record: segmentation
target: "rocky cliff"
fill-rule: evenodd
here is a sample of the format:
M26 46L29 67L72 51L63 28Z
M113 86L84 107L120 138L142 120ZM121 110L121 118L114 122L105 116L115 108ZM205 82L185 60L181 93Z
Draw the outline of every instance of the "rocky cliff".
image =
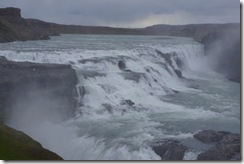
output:
M25 112L27 113L34 112L36 113L36 119L42 118L43 119L48 119L52 121L60 121L68 118L73 116L74 109L76 104L75 97L75 86L77 82L75 71L69 65L49 64L38 64L26 62L14 62L6 60L2 57L0 61L0 116L1 114L0 120L4 122L13 117L18 117Z
M52 28L50 24L50 27L48 23L46 25L44 21L41 27L40 24L33 23L32 21L27 21L21 17L21 10L17 8L2 8L4 9L0 9L0 43L7 42L18 41L35 40L46 39L50 38L47 36L58 35L58 33L53 29Z

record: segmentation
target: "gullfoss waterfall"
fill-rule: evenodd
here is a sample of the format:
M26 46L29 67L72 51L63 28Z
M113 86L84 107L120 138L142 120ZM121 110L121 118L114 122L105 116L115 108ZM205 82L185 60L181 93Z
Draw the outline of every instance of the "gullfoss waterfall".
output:
M37 41L17 42L0 45L1 56L5 56L8 60L19 61L27 61L39 63L51 63L70 64L75 69L78 80L75 97L77 104L73 117L61 122L56 122L51 119L41 118L36 119L30 116L39 112L34 109L20 112L17 117L13 114L8 123L12 126L25 132L38 141L45 147L55 152L67 160L160 160L159 156L153 151L152 146L157 142L163 139L178 139L190 148L184 155L184 160L194 160L200 152L207 149L209 145L201 143L193 138L193 134L204 129L228 131L240 133L240 85L229 81L219 74L212 71L208 64L208 57L204 55L203 45L194 41L190 38L183 38L152 36L89 35L62 35L47 41Z

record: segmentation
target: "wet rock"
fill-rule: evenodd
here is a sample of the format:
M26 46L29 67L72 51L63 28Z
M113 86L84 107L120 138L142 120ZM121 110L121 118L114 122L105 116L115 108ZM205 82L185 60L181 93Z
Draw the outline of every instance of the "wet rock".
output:
M224 132L222 131L218 132L211 130L205 130L198 133L193 136L203 142L208 143L215 143L215 145L206 151L202 153L199 154L197 159L200 160L240 160L240 134L235 134L228 132Z
M183 63L181 59L180 58L176 58L175 60L178 67L181 68L183 65Z
M194 135L194 139L195 138L203 142L207 143L211 143L220 141L222 139L223 135L222 133L211 130L204 130Z
M105 103L101 105L105 108L105 111L106 109L109 113L113 113L112 105L110 104Z
M180 78L184 77L182 76L182 72L179 70L175 69L174 71L179 78Z
M7 58L3 56L0 56L0 60L5 61L7 60Z
M126 70L123 71L125 72L118 73L124 77L124 79L129 80L130 80L134 81L138 83L141 77L145 75L142 73L134 72Z
M126 65L124 61L120 60L118 63L118 66L120 70L125 70L126 69Z
M161 158L163 160L183 160L184 155L186 151L188 148L180 143L179 141L175 140L164 140L155 144L152 148L156 154L158 154Z
M126 105L133 106L135 103L133 101L129 100L123 100L121 103L121 105Z
M172 66L171 55L168 53L163 53L160 51L156 49L157 50L155 50L157 54L158 54L163 58L164 58L167 63Z
M211 149L209 150L208 150L205 152L198 155L197 159L200 160L228 160L232 157L227 154L225 150L223 151L216 149Z
M59 121L72 117L74 114L74 110L76 106L76 101L73 94L76 89L77 79L76 75L75 70L72 69L70 65L54 64L41 64L26 62L16 62L5 60L0 60L0 114L3 114L7 118L2 118L2 122L8 119L9 115L14 112L15 109L23 110L32 109L34 106L36 111L49 111L51 114L56 112L61 115L52 114L57 120L62 119ZM21 105L18 105L18 102L25 102ZM48 118L47 116L44 117Z

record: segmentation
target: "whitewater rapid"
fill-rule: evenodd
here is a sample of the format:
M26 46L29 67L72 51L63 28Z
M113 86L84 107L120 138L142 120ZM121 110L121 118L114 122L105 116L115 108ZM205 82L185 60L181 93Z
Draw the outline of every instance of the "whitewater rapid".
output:
M89 35L63 35L58 37L53 37L48 41L39 41L17 42L0 45L0 56L5 56L8 60L37 62L38 63L52 63L71 64L75 70L78 78L77 91L77 105L75 118L57 124L51 120L40 123L24 115L19 115L17 120L12 120L9 124L18 129L22 130L37 140L45 147L61 155L64 159L75 160L160 160L159 156L155 154L151 147L156 142L163 139L173 138L181 141L190 148L186 153L184 159L189 160L196 160L196 155L208 147L193 139L193 134L204 129L222 130L240 133L240 86L227 80L220 75L212 71L207 65L208 59L204 54L203 45L194 41L190 38L183 38L148 36ZM22 123L21 119L29 119L31 124Z

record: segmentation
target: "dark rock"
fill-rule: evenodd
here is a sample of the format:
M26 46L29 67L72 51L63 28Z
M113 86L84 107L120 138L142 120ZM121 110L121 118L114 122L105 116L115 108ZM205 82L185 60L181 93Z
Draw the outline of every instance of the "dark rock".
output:
M133 101L129 100L123 100L121 103L121 105L126 105L133 106L135 103Z
M182 78L183 77L182 74L180 70L174 69L175 73L176 73L177 77Z
M120 75L124 77L125 78L123 79L130 80L134 81L138 83L141 77L145 75L142 73L134 72L125 70L124 72L119 73Z
M226 152L225 150L211 149L209 150L208 150L205 152L198 155L197 160L207 160L209 161L216 160L220 161L218 160L230 160L231 156L227 153Z
M159 142L154 146L152 148L156 154L158 154L161 158L163 160L175 160L175 161L179 160L183 160L184 155L187 149L187 147L179 143L181 142L174 140L164 140Z
M157 50L155 50L157 54L164 58L167 63L171 66L172 66L171 56L172 55L167 53L165 54L160 51L156 49Z
M21 17L21 10L18 8L9 7L7 8L0 8L0 16L10 16L17 17Z
M200 160L238 160L240 159L238 154L240 154L240 134L235 134L228 132L221 132L223 131L218 132L210 130L206 130L201 132L193 136L203 142L208 143L215 143L215 145L211 148L204 152L199 154L197 159Z
M118 66L120 70L125 70L126 69L126 65L124 61L120 60L118 63Z
M7 58L3 56L0 56L0 60L4 61L5 60L6 62Z
M178 67L181 68L183 65L183 63L181 59L180 58L176 58L175 60Z
M56 30L54 29L52 24L37 20L27 20L22 18L20 13L20 9L16 8L3 8L1 9L0 10L0 43L17 41L36 40L44 39L48 39L48 36L52 36L58 34Z
M76 89L75 86L77 83L77 79L75 71L69 65L53 64L38 64L26 62L14 62L10 61L0 60L0 112L5 116L4 120L6 120L16 109L21 110L25 110L35 108L36 111L50 112L49 116L42 116L48 118L52 113L55 118L64 120L73 116L76 105L76 101L73 94Z
M223 134L222 133L211 130L204 130L196 134L194 134L194 138L195 138L203 142L207 143L211 143L220 141L223 137Z
M104 103L106 104L102 104L102 105L109 113L113 113L112 105L110 104Z

